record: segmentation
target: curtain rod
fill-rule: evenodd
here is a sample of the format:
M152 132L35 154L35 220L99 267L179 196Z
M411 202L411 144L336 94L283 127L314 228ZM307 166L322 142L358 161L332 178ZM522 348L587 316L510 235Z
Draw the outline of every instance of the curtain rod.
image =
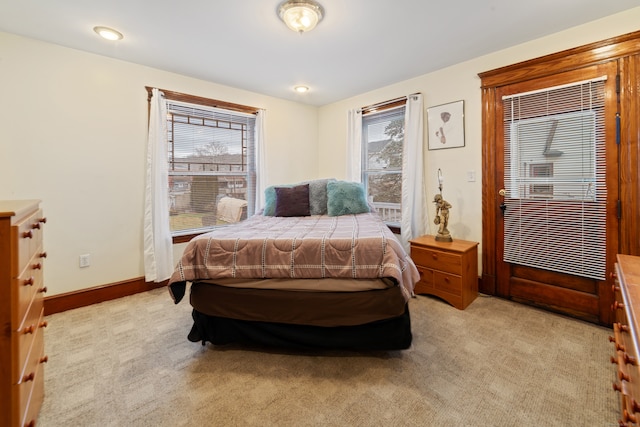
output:
M420 94L419 91L418 93L414 93L407 96L404 96L374 104L360 108L360 112L364 112L376 109L387 105L399 103L399 102L407 100L408 97L413 96Z

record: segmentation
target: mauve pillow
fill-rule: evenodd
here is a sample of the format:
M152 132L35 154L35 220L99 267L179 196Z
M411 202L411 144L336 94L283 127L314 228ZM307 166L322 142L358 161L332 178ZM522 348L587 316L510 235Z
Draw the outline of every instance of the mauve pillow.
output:
M310 216L309 195L309 184L305 184L292 187L275 187L276 199L274 215L282 217L303 216Z
M331 181L327 183L327 211L328 216L338 216L352 214L367 213L371 211L368 204L363 184L357 182L339 181Z

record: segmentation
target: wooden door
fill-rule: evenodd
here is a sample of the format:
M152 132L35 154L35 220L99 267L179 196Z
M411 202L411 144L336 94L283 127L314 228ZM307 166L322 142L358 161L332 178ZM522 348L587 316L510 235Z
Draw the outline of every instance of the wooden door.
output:
M492 182L495 207L485 210L495 216L492 220L495 225L496 272L495 295L539 306L597 323L609 323L611 296L611 289L606 276L612 270L618 246L618 191L617 96L616 92L617 60L504 86L497 89L495 95L495 157L496 171ZM509 105L502 100L508 100L515 94L532 94L546 96L546 91L556 88L574 87L599 81L603 107L596 109L602 124L593 128L601 137L600 179L597 184L603 191L585 202L581 197L583 190L576 190L578 195L572 194L558 196L561 183L549 184L535 178L536 170L543 170L543 176L553 175L553 167L558 164L563 148L561 144L551 146L553 137L547 138L546 147L540 146L539 151L545 150L548 162L525 164L515 163L516 174L529 173L526 183L519 186L521 190L513 189L510 151L518 151L509 137L512 131L508 124ZM587 206L595 205L597 198L600 202L599 207L602 222L582 238L555 239L546 235L557 236L564 234L562 230L550 233L550 228L564 227L572 232L584 224L585 218L580 216ZM591 266L580 257L586 251L593 251L603 264L596 272L588 271ZM563 117L573 114L574 106L559 102L551 117ZM525 238L518 238L514 244L512 236L514 228L519 232L529 228ZM507 247L517 248L518 256L511 255ZM519 122L538 120L535 116ZM587 264L586 268L576 268L580 263ZM541 256L526 256L537 251ZM599 239L588 240L594 233Z

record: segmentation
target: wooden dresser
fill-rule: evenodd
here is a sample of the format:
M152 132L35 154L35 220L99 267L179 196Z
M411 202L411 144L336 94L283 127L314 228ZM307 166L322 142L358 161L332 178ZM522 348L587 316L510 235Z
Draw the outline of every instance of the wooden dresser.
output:
M640 314L640 257L618 254L617 258L614 289L615 298L612 308L614 312L613 327L614 335L609 338L615 345L614 354L611 358L611 362L616 365L617 373L613 388L620 394L621 408L621 414L620 425L636 426L640 419L640 369L638 361L639 353L638 349L640 326L638 322Z
M47 360L44 350L44 328L47 324L44 319L43 302L46 289L43 282L43 268L46 255L43 249L43 228L46 220L37 200L25 200L21 201L0 201L0 289L2 293L0 297L0 324L2 328L0 338L0 426L35 426L44 396L44 364Z
M451 242L437 242L434 236L426 235L410 240L411 250L411 257L420 272L420 280L415 287L415 294L430 294L440 297L458 309L464 309L478 296L478 261L477 242L456 239Z

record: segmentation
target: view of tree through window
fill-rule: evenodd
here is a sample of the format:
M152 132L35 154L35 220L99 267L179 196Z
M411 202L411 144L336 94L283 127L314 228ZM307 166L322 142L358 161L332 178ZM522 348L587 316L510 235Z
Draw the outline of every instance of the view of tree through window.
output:
M255 114L246 114L167 100L167 124L169 175L170 220L171 230L174 235L199 233L215 227L240 221L253 213L252 197L255 193L255 169L253 162L254 136Z
M378 112L363 115L362 148L362 180L365 186L369 200L374 206L385 222L391 225L399 226L401 219L402 156L404 139L404 123L405 107L402 106Z

